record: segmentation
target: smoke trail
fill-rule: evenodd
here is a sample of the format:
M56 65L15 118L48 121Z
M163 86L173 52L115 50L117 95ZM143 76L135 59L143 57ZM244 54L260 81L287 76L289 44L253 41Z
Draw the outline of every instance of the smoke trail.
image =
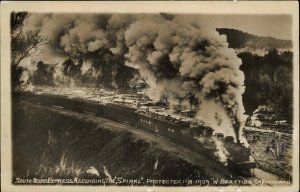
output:
M240 140L241 130L244 121L243 116L244 110L242 102L244 75L239 69L241 61L236 55L233 49L228 48L225 36L219 35L217 31L206 24L201 23L201 19L193 19L189 16L155 15L143 15L115 14L111 15L99 14L38 14L31 17L25 29L44 36L51 40L51 44L43 49L43 53L39 55L39 59L63 58L67 60L56 65L53 76L57 85L67 82L84 82L105 84L112 88L120 88L121 83L128 82L128 87L134 85L133 80L140 81L140 78L134 77L136 70L147 85L146 93L152 99L166 98L171 108L183 103L186 107L198 109L196 118L200 119L211 126L216 130L223 132L225 136L234 136L236 140ZM213 119L212 116L219 116Z
M124 57L120 56L126 51L123 34L126 28L132 21L134 16L128 15L82 14L32 14L26 23L24 29L25 33L29 32L46 37L50 43L42 47L39 54L31 59L38 61L42 60L44 62L57 65L53 73L54 85L64 84L69 85L72 78L76 85L80 85L93 84L98 85L102 83L114 88L118 87L132 77L128 77L134 72L124 65ZM122 74L127 72L128 76ZM81 73L78 75L73 75Z
M126 59L126 65L137 69L149 85L148 93L151 98L156 99L163 96L169 98L170 105L175 105L182 100L186 100L188 95L192 95L197 99L200 106L198 114L204 113L211 108L210 104L217 105L226 110L226 115L221 118L225 119L229 117L233 127L234 133L230 135L235 137L238 141L243 120L242 115L244 111L242 101L244 74L238 69L242 62L236 55L233 49L229 49L225 37L219 35L216 31L204 28L194 23L183 22L179 16L171 20L167 20L162 17L154 17L150 16L139 20L132 24L125 34L126 45L128 46L128 53L125 55ZM229 127L223 127L225 133L230 133L225 129L232 129ZM202 119L211 124L210 120Z

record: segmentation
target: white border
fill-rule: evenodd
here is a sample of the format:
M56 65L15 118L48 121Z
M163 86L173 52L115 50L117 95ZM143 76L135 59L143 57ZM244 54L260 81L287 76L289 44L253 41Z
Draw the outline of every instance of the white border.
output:
M243 1L236 2L230 1L205 1L181 2L177 1L143 2L135 1L119 2L80 2L77 1L73 2L6 2L1 4L1 188L3 192L12 191L52 191L50 192L59 191L112 191L145 191L150 187L107 187L85 186L17 186L11 184L11 108L10 104L11 100L10 93L10 27L9 19L11 11L22 11L39 12L43 13L48 12L55 12L72 13L76 12L91 13L157 13L161 12L180 13L209 14L291 14L293 18L293 31L294 75L294 125L293 144L294 148L293 159L293 168L294 172L293 176L294 184L290 187L240 187L242 192L253 191L257 192L262 191L279 191L291 191L295 192L299 190L299 117L299 33L298 29L299 23L298 17L299 11L298 2L294 1L269 1L265 2ZM221 187L155 187L150 190L155 191L207 191L216 192L220 191ZM236 191L239 187L223 187L224 192L231 191Z

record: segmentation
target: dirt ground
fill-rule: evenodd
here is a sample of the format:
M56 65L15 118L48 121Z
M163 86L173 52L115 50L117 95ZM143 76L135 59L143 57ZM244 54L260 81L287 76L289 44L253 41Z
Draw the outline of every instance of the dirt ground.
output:
M259 167L264 170L275 174L283 178L288 180L292 180L292 135L276 132L266 131L265 133L263 130L249 129L244 134L249 142L253 157L257 160Z

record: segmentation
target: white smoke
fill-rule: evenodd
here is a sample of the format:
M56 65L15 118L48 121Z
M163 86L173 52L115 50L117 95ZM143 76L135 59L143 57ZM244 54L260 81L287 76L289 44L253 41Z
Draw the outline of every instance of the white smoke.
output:
M54 69L53 77L55 85L60 86L58 85L65 84L69 84L71 80L71 79L63 74L63 66L61 62L60 64L56 65Z
M21 86L24 86L26 90L32 90L34 86L32 84L30 79L33 76L37 69L36 62L34 61L30 58L24 58L20 63L18 67L23 69L22 73L20 77Z
M215 133L223 133L225 137L226 136L231 136L235 137L235 135L230 118L224 108L219 104L212 100L208 101L203 101L199 110L196 116L199 120L201 120L207 125L214 128Z
M84 60L81 69L80 67L81 73L81 75L87 74L91 75L91 77L95 78L101 75L101 71L99 69L98 71L92 66L92 62L88 60Z
M103 165L104 173L109 180L110 181L112 181L112 177L110 173L109 173L107 168L104 166Z
M159 159L157 157L154 165L154 170L156 170L158 166Z
M95 167L91 166L90 167L90 168L86 170L86 172L92 175L95 175L99 177L100 176L98 171Z
M216 147L217 152L216 150L215 155L221 163L223 163L226 167L227 165L228 156L229 154L221 141L214 137L212 138Z

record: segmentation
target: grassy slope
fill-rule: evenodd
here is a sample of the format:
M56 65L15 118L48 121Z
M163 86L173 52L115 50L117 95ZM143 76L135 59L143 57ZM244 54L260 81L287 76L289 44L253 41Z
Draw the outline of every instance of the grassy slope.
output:
M14 105L14 118L18 120L14 122L14 130L13 134L14 142L14 177L36 177L40 178L55 177L61 178L62 177L71 178L75 177L88 178L96 177L86 173L86 170L91 166L95 167L99 173L99 178L106 178L103 165L107 168L112 177L119 177L136 179L140 178L171 179L195 179L228 178L230 173L221 165L189 150L175 144L157 135L145 134L138 130L131 129L127 126L118 124L105 120L87 115L64 111L39 107L26 104ZM157 168L154 170L154 164L158 160ZM52 135L50 140L48 134Z

